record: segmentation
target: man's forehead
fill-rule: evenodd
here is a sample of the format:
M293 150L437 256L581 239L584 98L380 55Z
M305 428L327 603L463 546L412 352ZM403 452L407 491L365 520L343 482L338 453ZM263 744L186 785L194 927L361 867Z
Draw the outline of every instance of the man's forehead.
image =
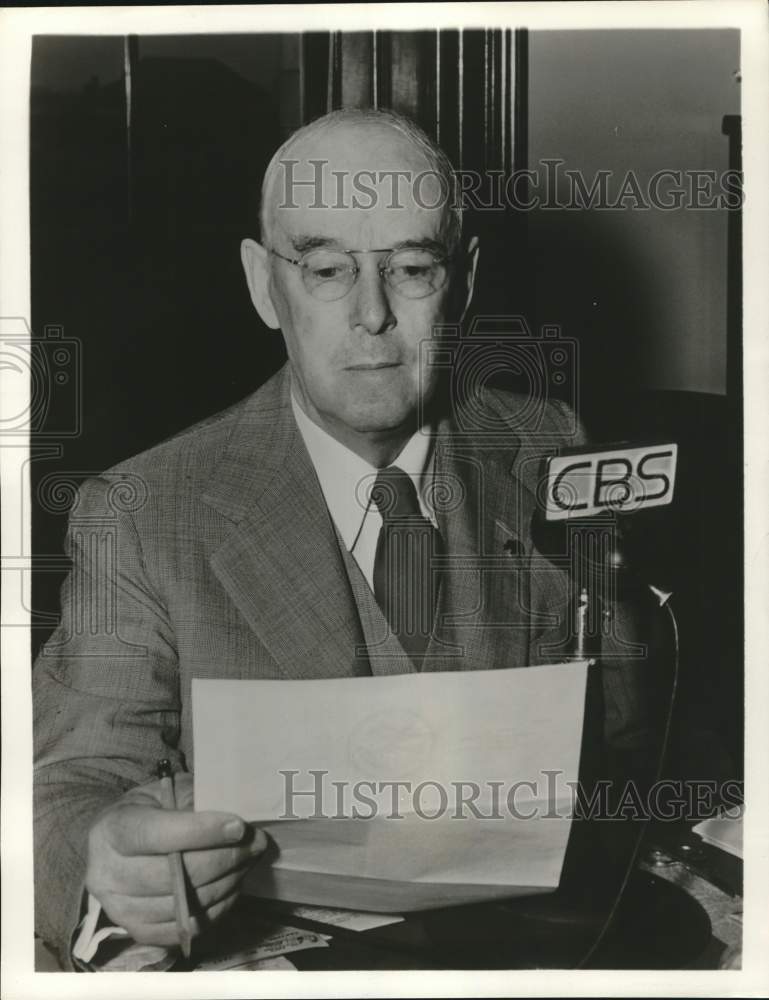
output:
M350 124L308 135L287 148L275 165L274 176L269 194L274 222L287 236L314 235L341 243L349 242L351 238L383 240L388 247L404 241L438 240L445 221L445 187L424 151L407 136L390 127Z
M275 227L294 248L310 249L314 246L331 245L356 247L360 249L390 247L408 243L441 244L444 217L441 211L413 211L403 205L399 208L376 206L370 209L300 208L278 208L274 217Z

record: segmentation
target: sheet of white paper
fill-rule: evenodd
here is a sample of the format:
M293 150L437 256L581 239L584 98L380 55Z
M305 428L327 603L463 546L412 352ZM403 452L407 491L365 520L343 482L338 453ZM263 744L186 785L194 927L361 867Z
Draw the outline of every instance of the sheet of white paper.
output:
M741 859L743 858L743 806L737 806L730 809L723 810L718 816L707 819L693 827L693 832L699 835L706 843L719 848Z
M393 914L382 914L304 905L298 905L290 908L290 915L300 917L317 922L360 932L404 921L404 916Z
M235 965L224 965L213 962L203 963L196 967L198 971L298 971L296 965L283 956L258 960L249 959L247 951L242 956L234 955Z
M309 681L193 680L196 808L232 811L262 826L276 842L271 861L256 866L247 884L256 895L319 905L392 912L554 889L558 884L571 822L571 783L578 777L587 664L582 662L523 669L418 674Z
M277 958L286 954L311 948L327 948L331 936L284 925L277 924L269 928L269 933L252 946L237 949L205 959L198 963L198 970L217 971L232 969L250 969L286 967L295 968L294 966L272 965Z

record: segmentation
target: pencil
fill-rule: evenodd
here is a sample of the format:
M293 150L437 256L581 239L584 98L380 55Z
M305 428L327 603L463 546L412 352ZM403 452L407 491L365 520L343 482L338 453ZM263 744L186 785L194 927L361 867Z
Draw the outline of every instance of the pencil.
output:
M174 898L175 918L179 934L181 950L185 958L189 958L191 953L191 939L190 916L187 898L185 872L181 852L173 851L168 855ZM161 800L164 809L172 810L176 809L176 799L174 786L172 766L168 759L160 759L157 765L157 773L160 780Z

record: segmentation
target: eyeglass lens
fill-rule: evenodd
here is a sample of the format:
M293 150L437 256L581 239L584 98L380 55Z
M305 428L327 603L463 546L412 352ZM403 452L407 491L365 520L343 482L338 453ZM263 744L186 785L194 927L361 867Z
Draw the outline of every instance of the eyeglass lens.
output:
M391 253L380 270L389 287L402 296L413 299L425 297L439 290L445 282L447 274L447 265L430 251L422 248L405 248ZM309 292L317 298L327 301L331 301L342 297L350 291L357 277L358 266L351 254L343 251L320 249L309 252L302 258L302 271L305 284Z

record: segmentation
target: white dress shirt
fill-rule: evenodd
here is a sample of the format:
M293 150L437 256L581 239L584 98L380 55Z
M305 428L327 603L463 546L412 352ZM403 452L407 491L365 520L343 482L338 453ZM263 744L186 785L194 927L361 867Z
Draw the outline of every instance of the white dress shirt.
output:
M379 470L335 439L307 416L292 393L291 399L294 417L315 469L331 518L344 545L354 558L372 590L375 554L382 523L381 514L369 496ZM430 502L433 473L433 437L429 427L422 427L412 436L392 463L409 475L415 486L422 514L437 528L437 523Z

